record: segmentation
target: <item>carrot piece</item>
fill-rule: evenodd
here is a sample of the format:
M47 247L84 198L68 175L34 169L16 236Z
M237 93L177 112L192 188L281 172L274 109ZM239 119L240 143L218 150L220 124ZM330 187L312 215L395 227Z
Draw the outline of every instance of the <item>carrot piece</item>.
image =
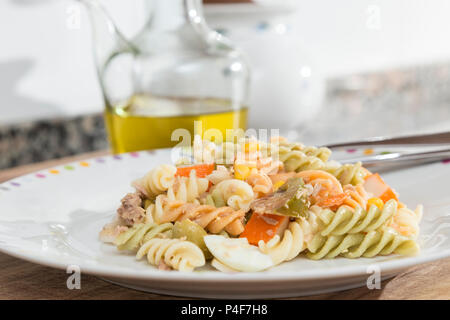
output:
M380 174L376 173L372 174L365 178L364 188L367 192L372 193L374 197L378 197L385 202L391 199L398 201L397 195L393 189L388 185L384 181L379 175Z
M180 176L189 177L191 170L195 170L196 172L196 176L202 178L203 178L212 173L215 168L215 164L213 163L211 164L202 164L191 166L185 167L181 167L177 168L176 176Z
M289 217L280 215L266 214L261 214L253 213L250 219L245 226L243 233L241 233L240 238L246 238L250 244L257 245L260 240L267 242L277 234L281 236L287 226L289 221Z

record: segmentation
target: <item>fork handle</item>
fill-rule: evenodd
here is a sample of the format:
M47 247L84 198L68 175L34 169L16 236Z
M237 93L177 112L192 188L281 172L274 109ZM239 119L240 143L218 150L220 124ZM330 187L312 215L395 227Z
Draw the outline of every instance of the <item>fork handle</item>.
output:
M445 149L430 151L410 153L392 153L381 155L369 156L342 160L341 162L345 164L346 163L362 162L363 166L368 168L387 169L396 168L404 166L409 166L422 164L434 162L447 159L450 159L450 148Z
M377 137L369 138L364 140L345 143L341 143L326 145L325 147L331 148L346 147L368 146L375 145L399 145L399 144L412 146L413 145L441 144L450 144L450 132L442 132L438 133L419 135L413 135L393 138L389 137Z

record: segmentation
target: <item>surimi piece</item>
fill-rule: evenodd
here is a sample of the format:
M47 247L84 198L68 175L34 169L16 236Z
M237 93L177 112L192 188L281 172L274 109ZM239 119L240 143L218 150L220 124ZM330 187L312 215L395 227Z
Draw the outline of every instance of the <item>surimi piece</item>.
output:
M367 192L371 193L375 197L379 197L384 203L391 199L398 201L397 195L391 187L385 183L378 173L376 173L369 176L365 179L364 188Z

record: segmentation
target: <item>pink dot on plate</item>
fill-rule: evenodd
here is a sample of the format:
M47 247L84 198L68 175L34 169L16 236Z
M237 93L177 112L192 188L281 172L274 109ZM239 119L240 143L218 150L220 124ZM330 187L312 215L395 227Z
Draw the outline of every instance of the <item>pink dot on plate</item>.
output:
M35 177L41 178L45 178L45 175L39 173L35 175L37 176Z
M445 159L441 161L443 164L449 164L450 162L450 158L446 159Z
M139 153L136 152L132 152L131 151L130 156L135 157L139 157Z
M357 151L356 149L347 149L346 151L349 153L353 153Z

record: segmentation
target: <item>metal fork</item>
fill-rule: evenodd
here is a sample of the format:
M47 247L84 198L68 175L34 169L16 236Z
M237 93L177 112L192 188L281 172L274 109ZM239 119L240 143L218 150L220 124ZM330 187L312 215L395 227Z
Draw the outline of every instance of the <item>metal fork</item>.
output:
M352 163L361 161L366 168L374 168L380 171L384 171L428 163L439 161L446 159L450 159L450 132L442 132L432 134L414 135L399 137L375 137L364 140L352 142L326 145L329 149L358 147L365 146L392 146L413 147L423 147L425 150L419 151L402 153L396 152L387 154L356 157L339 161L342 163ZM434 147L436 150L429 150L429 147Z

